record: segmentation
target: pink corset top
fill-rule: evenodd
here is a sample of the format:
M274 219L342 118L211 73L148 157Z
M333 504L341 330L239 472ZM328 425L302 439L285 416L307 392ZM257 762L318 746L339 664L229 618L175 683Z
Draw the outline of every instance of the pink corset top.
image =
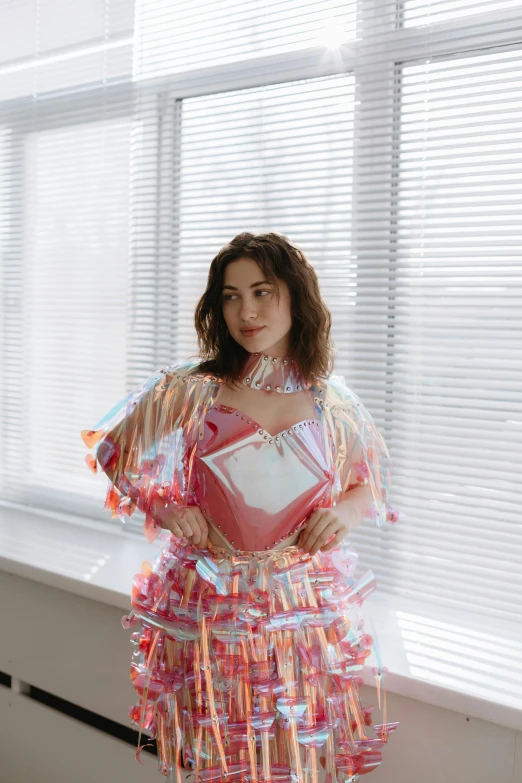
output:
M193 490L196 501L206 516L235 549L254 550L271 549L297 531L316 507L323 505L333 479L328 467L322 430L317 420L304 420L275 435L269 435L259 424L237 409L216 403L209 410L205 418L203 437L198 441L193 468Z

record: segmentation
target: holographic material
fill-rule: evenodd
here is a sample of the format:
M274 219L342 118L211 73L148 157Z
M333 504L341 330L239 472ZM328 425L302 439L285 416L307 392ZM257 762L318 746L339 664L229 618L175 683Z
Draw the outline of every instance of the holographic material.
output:
M146 512L144 531L150 541L161 531L149 510L154 499L199 506L234 548L199 547L169 534L153 566L145 562L133 582L130 614L121 620L125 629L140 625L130 639L136 647L130 670L138 700L128 715L141 732L136 756L139 761L143 730L157 740L159 770L171 781L182 782L182 765L196 770L196 781L284 781L317 783L320 766L326 771L325 783L354 781L380 764L382 747L398 724L386 721L386 693L382 685L386 668L357 611L376 586L371 570L355 579L357 555L346 540L334 549L311 556L295 546L275 545L300 527L316 506L334 506L353 485L369 484L373 501L366 514L380 526L393 526L399 515L390 505L391 465L386 445L366 408L338 375L318 381L309 389L318 418L299 422L284 432L272 436L242 412L216 403L222 381L198 372L196 361L159 371L116 406L93 430L82 431L84 442L95 451L85 461L95 473L99 463L111 476L105 506L122 519L138 509ZM373 648L378 654L374 672L380 713L377 723L360 699L361 671Z
M197 372L198 362L190 361L157 371L113 408L93 429L83 430L81 434L85 444L95 452L85 457L88 467L96 474L99 465L105 470L109 469L114 480L109 480L105 507L115 517L131 516L137 508L146 511L158 495L168 502L198 505L192 480L198 443L204 436L206 416L215 402L223 382L218 378ZM391 504L391 460L385 443L370 414L355 393L347 387L342 376L330 375L329 379L319 379L308 389L316 409L326 451L327 470L333 479L322 506L334 506L349 489L360 484L368 484L371 490L372 502L365 515L381 527L391 527L398 521L398 513ZM161 529L147 513L143 530L149 540L153 540Z
M195 456L194 483L195 495L203 512L235 548L258 550L274 547L300 528L314 508L322 505L333 480L326 457L323 436L318 420L304 420L272 436L245 414L228 406L214 404L205 418L203 438L198 442Z
M179 783L183 766L194 769L196 781L279 781L317 783L321 766L326 772L326 781L355 781L380 765L383 746L398 724L386 721L386 691L378 689L380 718L376 724L372 706L363 707L360 699L361 673L374 641L356 610L376 586L371 571L355 581L356 555L345 541L333 550L310 556L294 545L262 552L199 548L173 536L152 568L146 563L133 582L131 615L124 618L124 627L141 623L130 639L136 648L130 674L139 698L129 714L135 725L157 740L160 772ZM375 671L380 683L382 670Z
M256 389L281 393L291 393L310 388L310 384L305 383L300 375L298 363L291 357L272 357L265 354L256 352L249 355L237 380L245 385Z

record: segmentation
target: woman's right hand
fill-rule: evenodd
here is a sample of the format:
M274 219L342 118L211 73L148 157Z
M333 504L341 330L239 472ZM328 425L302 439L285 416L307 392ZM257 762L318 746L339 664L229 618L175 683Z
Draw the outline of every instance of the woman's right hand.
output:
M177 504L168 504L166 507L164 502L156 501L153 510L154 517L160 521L162 528L170 530L175 535L179 537L185 536L190 539L195 545L203 547L207 545L208 531L208 523L199 506L180 506Z

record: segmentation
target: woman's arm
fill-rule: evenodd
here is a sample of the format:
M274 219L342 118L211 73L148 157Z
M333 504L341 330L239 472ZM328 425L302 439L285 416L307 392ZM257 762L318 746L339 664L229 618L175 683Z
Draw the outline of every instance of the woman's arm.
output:
M356 394L349 389L341 376L331 376L326 388L325 396L321 406L331 441L334 471L337 479L332 507L320 507L313 512L302 532L300 543L304 550L314 554L320 549L324 551L337 545L347 535L367 518L371 518L378 527L393 526L399 517L398 511L393 508L390 500L391 478L391 461L387 446L372 417Z
M81 432L85 444L93 451L85 458L89 466L95 474L99 465L109 478L105 508L111 510L113 516L131 515L137 505L146 512L157 491L167 484L176 496L183 485L182 452L182 439L176 432L190 413L197 396L194 390L195 384L189 384L186 379L196 365L188 362L171 367L167 370L158 370L119 402L103 417L94 429Z
M329 508L319 507L312 514L301 532L297 543L304 551L314 555L319 549L326 551L336 546L353 530L360 525L370 513L372 504L372 492L368 485L361 484L350 488L340 499L334 507Z
M379 527L391 527L397 522L400 513L393 507L392 492L392 461L386 444L370 413L360 399L345 383L343 377L337 376L327 387L326 399L329 403L330 413L324 412L331 425L334 460L340 483L340 492L337 496L338 507L342 502L344 510L351 506L351 524L357 526L358 522L368 517Z
M116 487L119 484L127 471L138 470L145 455L155 456L159 443L182 424L182 416L185 393L185 384L178 382L172 374L155 375L147 380L142 386L135 399L117 414L118 422L101 439L97 448L96 457L102 469Z
M186 506L184 495L185 480L183 466L184 442L183 435L179 432L200 404L201 386L197 381L188 382L188 376L194 365L189 363L177 366L170 371L158 371L114 408L100 423L97 429L83 432L82 437L88 446L96 445L96 460L110 480L105 507L111 510L113 516L131 515L137 508L145 514L144 532L149 541L153 540L163 527L178 536L187 536L197 545L206 546L208 527L205 517L197 506ZM93 458L90 454L89 463L92 469Z
M342 514L347 524L347 530L350 532L360 525L370 513L373 499L371 490L369 485L360 484L350 489L340 498L335 507L338 513Z

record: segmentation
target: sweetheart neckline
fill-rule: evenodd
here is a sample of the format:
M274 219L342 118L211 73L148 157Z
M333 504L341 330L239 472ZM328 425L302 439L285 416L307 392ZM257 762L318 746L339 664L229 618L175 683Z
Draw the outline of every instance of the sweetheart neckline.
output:
M248 419L271 438L274 439L280 437L285 433L287 433L305 422L316 422L319 426L320 422L320 419L304 419L290 426L285 428L276 434L273 435L257 421L243 411L232 406L228 406L221 403L214 403L210 408L222 407L235 412L240 415L244 416Z

